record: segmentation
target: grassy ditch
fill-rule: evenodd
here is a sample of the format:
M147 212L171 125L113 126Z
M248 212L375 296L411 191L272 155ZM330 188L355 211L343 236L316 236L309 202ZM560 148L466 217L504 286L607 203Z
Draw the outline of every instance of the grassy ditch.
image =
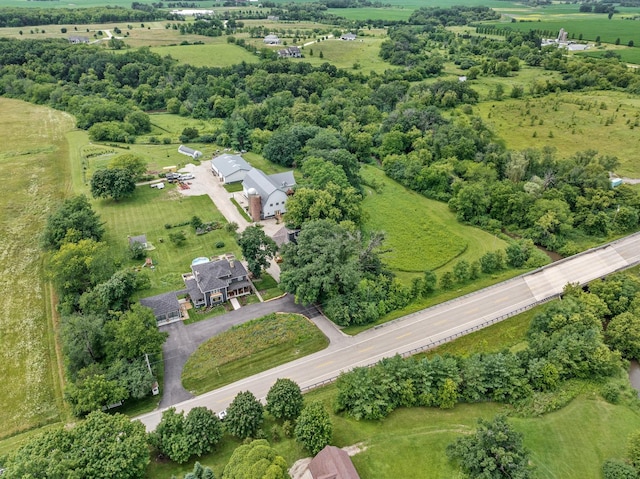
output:
M184 387L195 394L200 394L291 361L325 348L328 344L328 339L305 317L295 314L272 314L235 327L209 340L200 346L187 362L183 370L182 379Z

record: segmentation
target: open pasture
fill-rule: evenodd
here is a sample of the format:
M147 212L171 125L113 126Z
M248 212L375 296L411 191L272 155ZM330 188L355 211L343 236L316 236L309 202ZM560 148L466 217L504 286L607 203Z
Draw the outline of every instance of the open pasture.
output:
M0 199L0 290L3 300L0 305L0 375L4 383L0 401L0 437L4 437L29 429L63 419L61 364L58 360L54 334L54 316L52 291L45 279L45 264L38 240L48 215L68 189L65 132L73 128L73 119L67 114L47 108L9 99L0 98L0 109L3 113L0 123L3 139L0 149L0 169L3 174L3 192Z
M601 47L599 47L582 52L576 53L580 55L598 58L602 58L608 50L614 50L621 60L627 63L636 65L636 66L640 65L640 48L634 47L607 45L610 48L604 48L605 44Z
M379 169L369 166L363 166L361 171L366 183L377 182L383 185L379 193L367 188L363 206L366 218L364 227L366 231L384 231L386 235L384 246L392 251L383 254L383 260L393 271L421 273L427 270L437 270L451 266L455 259L464 259L470 262L477 260L486 252L504 248L506 244L495 236L476 228L463 225L457 222L454 215L445 203L432 200L407 189L387 176Z
M378 54L380 48L380 44L384 41L385 37L381 35L379 36L367 36L359 37L354 41L345 41L338 39L330 39L313 43L303 47L302 52L305 58L291 60L294 61L304 61L316 66L318 66L326 62L333 64L338 68L347 69L351 70L356 69L368 73L372 71L381 73L388 69L393 68L393 66L380 58ZM319 56L322 51L322 58Z
M259 56L251 53L239 46L227 43L224 37L218 37L224 40L224 42L211 43L203 45L185 45L153 47L152 51L162 56L169 55L180 62L192 65L198 67L222 67L237 64L241 62L254 63L260 60Z
M640 147L640 138L637 131L640 126L640 99L623 93L622 92L589 92L565 93L527 100L486 101L478 105L479 112L509 149L518 150L548 146L556 148L558 157L567 157L577 152L592 149L604 154L618 157L621 165L616 172L623 176L640 178L640 166L637 161L637 152Z

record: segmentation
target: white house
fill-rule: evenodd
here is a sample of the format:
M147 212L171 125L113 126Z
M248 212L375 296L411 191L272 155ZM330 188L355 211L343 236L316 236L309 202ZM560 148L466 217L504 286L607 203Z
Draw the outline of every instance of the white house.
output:
M192 159L196 159L202 156L202 152L190 148L183 145L180 145L179 149L178 147L178 152L187 156L194 158Z
M265 35L263 42L268 45L278 45L280 44L280 40L278 36L274 34L270 34L266 36Z
M267 175L259 169L252 168L246 175L243 181L243 193L247 198L249 206L249 213L254 221L277 216L286 212L286 202L288 198L293 192L292 188L295 186L295 180L292 171L271 175Z
M350 33L345 34L341 35L340 39L346 41L352 41L356 40L357 37L356 34Z
M218 176L221 182L225 184L242 181L245 177L248 171L250 171L252 167L239 155L223 154L211 160L211 168L214 175Z

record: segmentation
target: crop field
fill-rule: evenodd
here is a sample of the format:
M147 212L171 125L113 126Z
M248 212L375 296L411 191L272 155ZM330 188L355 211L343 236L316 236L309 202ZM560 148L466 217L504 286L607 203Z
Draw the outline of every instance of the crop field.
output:
M503 24L498 25L502 27L507 26L517 31L528 31L532 29L541 30L548 30L557 33L562 27L567 31L570 39L578 40L581 34L583 39L593 43L599 35L602 42L613 44L619 37L621 45L626 45L632 39L635 45L640 45L640 28L638 22L621 18L617 14L609 21L606 15L586 14L577 13L578 6L575 5L576 13L567 15L549 16L543 13L538 16L526 16L527 20L531 21Z
M276 366L318 351L327 347L329 341L313 323L303 316L295 314L272 314L235 327L230 330L212 338L200 346L189 359L185 365L182 376L184 388L197 394L201 394L232 382L261 372Z
M44 278L44 262L38 239L47 215L67 190L66 144L64 134L73 127L73 120L68 114L18 101L0 98L0 109L3 113L0 122L3 140L0 150L0 168L3 174L3 190L0 201L0 290L3 300L0 305L0 375L4 383L0 401L0 438L59 420L63 417L61 366L58 359L54 335L52 290Z
M640 137L637 132L640 127L640 98L632 97L621 92L592 92L564 93L524 101L508 100L500 102L485 102L478 105L481 116L486 120L499 137L505 141L507 148L518 150L529 148L556 147L559 157L567 157L577 152L592 149L602 154L617 156L620 161L620 166L616 173L627 177L640 178L640 166L637 160L637 153L640 146Z
M578 53L576 54L598 58L603 57L606 52L613 49L620 57L621 60L631 64L640 65L640 48L632 47L608 45L610 48L597 48Z
M331 8L327 10L328 13L351 20L381 20L406 21L413 12L412 8L391 7L383 8Z

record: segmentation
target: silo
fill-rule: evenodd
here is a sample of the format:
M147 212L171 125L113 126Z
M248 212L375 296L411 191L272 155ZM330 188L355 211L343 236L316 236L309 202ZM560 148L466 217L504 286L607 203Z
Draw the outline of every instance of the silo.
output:
M249 210L249 214L253 221L256 222L260 221L261 217L261 197L254 188L250 188L247 192L248 198Z

